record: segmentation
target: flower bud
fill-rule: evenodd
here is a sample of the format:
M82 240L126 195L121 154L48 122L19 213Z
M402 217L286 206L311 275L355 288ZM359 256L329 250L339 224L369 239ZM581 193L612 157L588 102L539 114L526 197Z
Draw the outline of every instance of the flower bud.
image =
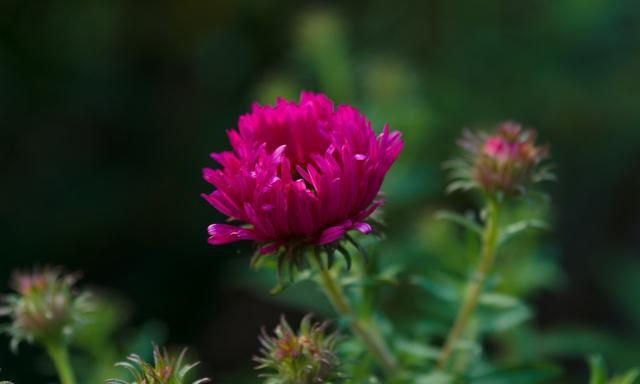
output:
M311 317L307 316L302 320L298 334L294 332L284 317L276 328L273 336L267 335L265 330L259 339L262 345L261 356L254 358L259 364L255 369L268 370L271 372L261 375L267 379L266 384L305 384L328 383L341 377L338 368L339 362L335 354L336 338L336 333L326 334L327 323L311 323Z
M488 193L502 193L506 195L513 195L525 192L529 185L536 182L554 178L547 168L539 169L540 163L548 157L548 147L536 145L536 131L529 129L523 129L519 123L511 122L502 122L493 134L466 132L459 143L468 153L467 157L449 163L454 181L449 186L448 191L461 189L466 190L474 188L478 188Z
M77 326L81 324L84 317L90 310L87 294L78 294L73 288L78 278L78 275L64 274L60 268L48 268L36 269L30 272L18 272L14 273L11 286L17 293L4 297L4 306L0 307L0 314L8 317L13 321L5 329L12 337L12 348L15 350L20 342L24 340L31 342L36 341L40 342L48 340L62 340L70 335Z
M161 350L158 346L154 345L153 351L154 361L153 365L148 363L138 355L132 354L127 357L127 361L118 363L115 366L124 368L128 370L135 379L131 382L118 379L111 379L107 380L106 384L186 384L185 378L190 371L200 363L189 364L185 364L184 361L187 349L183 349L179 355L172 354L165 349ZM191 383L196 384L209 383L210 379L206 378L202 378Z

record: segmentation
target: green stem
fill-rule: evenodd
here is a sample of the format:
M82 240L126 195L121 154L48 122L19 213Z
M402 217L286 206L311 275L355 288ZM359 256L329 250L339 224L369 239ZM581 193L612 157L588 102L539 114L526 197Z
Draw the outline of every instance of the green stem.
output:
M487 207L487 217L482 239L482 249L480 262L474 274L467 284L466 292L463 301L453 325L447 338L438 360L438 367L441 369L446 369L453 351L464 331L477 305L484 282L494 262L496 245L498 236L498 227L499 205L495 197L492 196L488 198Z
M44 342L44 345L50 357L53 362L59 376L61 384L74 384L76 383L67 348L64 342L57 340L49 340Z
M320 282L329 300L338 314L348 319L350 328L354 335L361 339L366 346L368 350L384 370L389 377L394 377L397 373L397 363L381 336L375 332L371 325L357 318L341 287L328 268L324 268L319 251L316 250L312 258L314 263L320 274Z

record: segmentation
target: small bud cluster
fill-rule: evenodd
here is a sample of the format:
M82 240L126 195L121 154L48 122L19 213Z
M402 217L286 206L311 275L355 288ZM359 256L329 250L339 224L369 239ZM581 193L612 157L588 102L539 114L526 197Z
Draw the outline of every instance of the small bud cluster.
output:
M548 148L536 145L536 131L529 129L523 129L520 124L513 122L502 122L493 134L466 132L459 143L468 153L467 158L450 162L449 165L452 170L453 181L449 188L450 191L461 189L466 190L476 187L488 193L502 193L506 195L513 195L525 192L528 186L533 183L553 178L547 169L538 169L541 162L548 157Z
M135 379L132 382L119 379L109 379L105 384L186 384L185 378L190 371L200 363L188 364L184 364L184 358L187 350L184 348L178 356L173 355L166 350L161 350L158 346L154 346L153 354L154 358L153 365L148 363L138 355L134 354L130 355L127 359L128 361L117 363L116 366L127 369ZM202 378L191 383L194 384L210 383L209 378Z
M3 329L12 336L12 348L16 349L19 343L24 340L30 342L52 340L63 340L72 334L76 327L80 325L84 317L91 310L87 294L79 294L73 288L79 276L70 274L64 274L60 268L53 268L47 267L42 269L37 268L30 272L16 272L13 277L11 286L17 292L3 298L4 304L0 309L0 315L9 317L13 322Z
M259 364L256 368L272 371L261 376L267 379L266 384L305 384L328 383L334 382L341 377L338 368L339 362L335 354L336 338L336 333L326 334L327 323L312 323L309 315L302 320L298 334L293 330L284 318L274 331L275 336L269 336L263 329L263 335L259 338L262 345L261 356L254 358Z

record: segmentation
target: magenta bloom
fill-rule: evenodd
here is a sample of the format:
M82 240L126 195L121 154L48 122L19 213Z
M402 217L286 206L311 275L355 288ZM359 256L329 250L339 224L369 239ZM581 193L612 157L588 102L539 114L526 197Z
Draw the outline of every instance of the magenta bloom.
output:
M202 196L215 208L241 225L213 224L208 227L210 244L222 244L243 240L252 240L262 244L261 253L271 253L283 246L327 245L340 240L348 231L355 230L368 234L372 229L367 219L383 201L376 199L385 175L401 151L403 145L399 132L390 133L387 125L381 135L376 136L365 116L351 106L341 105L334 109L333 102L324 95L302 92L299 103L278 99L275 106L253 105L252 112L240 117L237 130L227 131L233 151L211 154L222 169L204 169L203 178L215 187L214 191Z

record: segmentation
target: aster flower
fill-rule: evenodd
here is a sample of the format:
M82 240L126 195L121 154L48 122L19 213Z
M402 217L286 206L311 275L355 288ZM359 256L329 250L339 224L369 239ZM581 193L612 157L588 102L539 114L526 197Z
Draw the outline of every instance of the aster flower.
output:
M37 268L30 272L14 272L11 285L17 293L3 297L4 304L0 309L0 315L7 316L13 321L3 330L12 336L12 349L17 349L18 344L24 340L31 342L42 342L54 340L64 340L72 334L75 328L81 324L85 316L92 310L86 293L79 293L74 290L74 286L78 278L78 274L64 274L61 268L46 267L41 269Z
M536 132L531 129L523 129L519 123L508 121L500 124L494 134L488 134L484 132L476 133L466 130L463 137L458 144L467 151L466 157L452 161L446 164L452 171L453 182L448 186L448 191L463 190L478 188L490 194L499 193L510 195L524 193L529 185L545 180L553 179L553 175L549 171L549 167L540 167L541 163L548 158L549 152L547 146L537 146L536 141Z
M327 323L313 323L309 315L302 320L298 334L294 331L283 317L274 332L274 336L269 336L263 329L263 333L259 340L262 345L261 356L253 359L260 364L255 369L271 371L261 376L267 379L266 384L303 384L330 383L340 379L339 362L334 351L337 337L334 333L326 334Z
M211 154L212 158L222 166L218 169L204 169L203 178L215 187L214 192L202 195L210 204L237 224L213 224L209 226L209 243L218 245L243 240L252 240L259 244L258 256L277 253L280 266L286 261L300 263L303 252L309 246L331 246L336 244L352 230L367 234L372 231L370 216L384 202L377 197L385 175L401 151L403 145L399 132L390 132L387 124L380 135L376 136L367 118L352 106L342 105L336 108L325 95L303 92L298 103L279 99L275 106L253 105L251 113L239 117L238 130L227 131L233 151Z
M184 358L188 349L183 349L179 355L173 355L166 350L161 350L158 346L154 345L153 353L154 359L154 363L150 364L134 353L127 358L128 361L117 363L116 366L127 369L134 378L133 382L116 379L111 379L107 380L106 384L187 384L186 377L189 372L200 363L188 364L184 364ZM196 384L209 383L211 379L203 378L191 383Z

